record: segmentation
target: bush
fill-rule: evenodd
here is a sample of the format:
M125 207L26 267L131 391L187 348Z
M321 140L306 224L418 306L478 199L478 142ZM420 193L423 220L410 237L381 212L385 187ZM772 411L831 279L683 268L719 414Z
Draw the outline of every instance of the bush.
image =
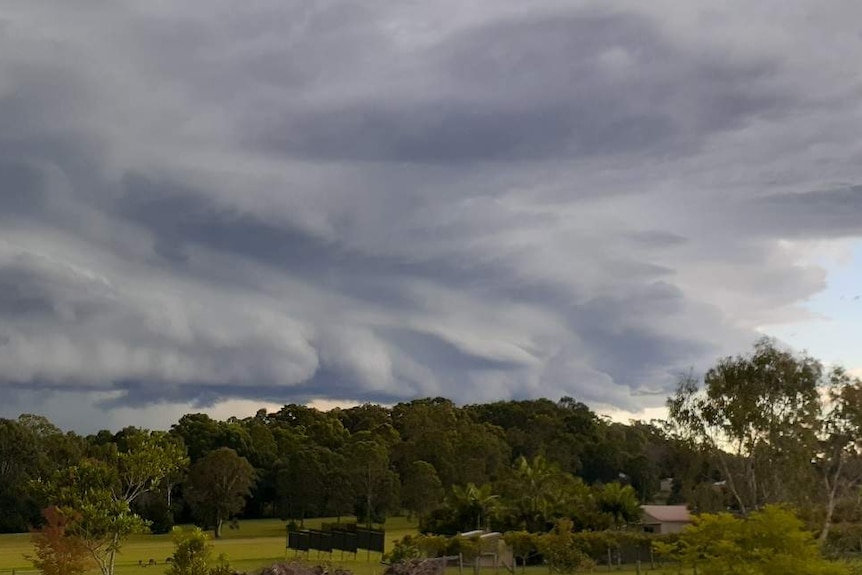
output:
M735 574L756 575L840 575L848 573L846 567L826 560L822 555L812 533L805 530L801 521L789 510L775 506L768 506L744 519L726 513L701 515L695 519L695 523L681 534L676 544L663 543L655 546L658 552L687 566L696 566L700 575L724 575Z
M175 549L171 564L167 571L167 575L232 575L234 572L223 554L217 558L215 566L210 566L213 547L208 535L199 528L196 527L185 533L179 528L174 528L172 532L174 540Z
M87 571L91 564L91 558L84 541L79 537L69 533L80 519L80 515L72 513L65 515L56 507L47 507L43 512L45 523L40 529L32 532L32 538L36 556L27 557L43 575L80 575Z
M389 553L385 554L384 559L387 563L394 564L412 560L420 558L421 551L417 541L419 538L408 535L395 542L393 549Z
M572 531L572 522L568 520L560 520L549 533L540 536L538 541L539 549L552 572L565 574L572 573L592 562L578 547L575 542L575 537Z

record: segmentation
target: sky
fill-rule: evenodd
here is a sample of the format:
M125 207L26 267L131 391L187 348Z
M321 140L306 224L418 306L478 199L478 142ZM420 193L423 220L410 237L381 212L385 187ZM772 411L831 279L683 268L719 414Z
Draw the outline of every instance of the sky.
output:
M862 69L862 3L837 0L826 5L796 1L716 2L579 0L295 1L30 0L0 3L0 418L40 412L65 428L87 431L131 425L164 428L189 411L242 416L291 402L327 406L445 396L462 403L570 395L611 416L658 413L680 374L703 370L723 355L743 353L764 333L831 363L862 370Z

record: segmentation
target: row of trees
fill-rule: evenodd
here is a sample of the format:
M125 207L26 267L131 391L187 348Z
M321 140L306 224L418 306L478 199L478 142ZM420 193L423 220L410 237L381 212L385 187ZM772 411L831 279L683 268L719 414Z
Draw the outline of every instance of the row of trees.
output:
M62 432L42 417L27 415L0 422L0 521L3 531L21 531L40 522L40 511L51 504L79 522L78 530L107 534L96 549L105 573L111 573L113 556L124 535L146 527L165 532L176 522L196 521L220 534L222 523L241 511L245 517L278 517L302 522L305 517L355 515L364 521L381 521L387 514L405 512L418 517L425 531L447 533L479 527L546 532L564 518L572 521L575 529L608 530L637 520L637 502L687 503L694 511L734 511L745 514L774 502L792 503L818 531L822 540L860 541L851 528L859 514L856 493L862 469L859 453L862 425L862 384L838 368L827 372L813 357L795 354L763 339L749 354L721 359L700 379L685 377L669 402L669 422L610 423L573 399L500 402L460 407L443 398L415 400L389 408L371 404L325 412L299 405L287 405L276 412L219 421L202 414L184 415L167 433L130 428L86 436ZM674 478L669 492L660 490L661 478ZM82 511L96 509L92 518Z
M243 496L244 517L278 517L300 521L306 517L357 514L364 520L380 520L388 514L403 511L425 519L445 503L455 500L458 490L484 489L505 500L508 494L543 493L532 500L515 502L522 521L537 527L542 513L571 488L582 490L594 484L622 481L643 501L657 493L660 476L680 476L674 497L683 501L701 473L699 455L684 446L677 447L658 427L648 424L621 425L601 419L583 405L570 399L509 402L459 407L444 398L418 400L388 408L369 404L350 409L325 412L291 404L274 413L258 412L254 417L218 421L202 414L186 414L167 432L152 432L131 428L85 436L62 432L41 416L23 415L16 420L0 420L0 502L5 512L0 517L0 531L21 532L40 521L40 512L48 502L46 492L33 489L33 482L66 472L83 461L107 474L109 469L123 477L125 462L148 442L163 446L180 462L142 488L137 483L125 499L131 510L150 522L153 530L167 532L174 522L194 520L216 526L220 515L205 505L203 488L228 459L246 462L242 475L253 479ZM533 482L540 489L520 490L517 481ZM235 511L223 509L219 518L223 520ZM221 494L212 501L228 501Z

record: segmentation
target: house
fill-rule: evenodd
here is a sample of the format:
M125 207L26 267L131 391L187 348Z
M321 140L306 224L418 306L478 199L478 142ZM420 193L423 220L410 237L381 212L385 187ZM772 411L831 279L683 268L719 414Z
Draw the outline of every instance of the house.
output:
M645 531L659 534L676 533L680 532L685 527L692 523L690 513L685 505L643 505L641 508L643 517L642 521Z

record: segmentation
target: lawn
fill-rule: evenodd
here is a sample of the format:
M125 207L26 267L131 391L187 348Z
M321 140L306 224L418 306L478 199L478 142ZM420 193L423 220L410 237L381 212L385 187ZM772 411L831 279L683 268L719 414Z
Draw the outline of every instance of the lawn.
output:
M224 528L222 539L215 541L215 554L225 553L232 565L239 570L255 570L281 560L294 557L294 551L285 549L285 523L278 520L251 520L239 522L239 529ZM123 547L117 562L117 575L144 575L164 572L164 560L172 554L173 547L170 535L141 535L130 538ZM29 535L25 534L0 535L0 575L10 575L14 568L16 575L36 572L25 558L25 554L32 552ZM345 565L359 575L380 575L382 568L379 554L360 551L354 560L349 554L342 563L340 552L334 552L331 558L325 554L320 555L319 561ZM393 518L386 523L387 538L386 547L391 548L395 540L416 531L415 525L403 518ZM335 519L309 519L304 523L307 528L319 527L322 522ZM158 561L158 567L140 567L139 561L146 563L151 559ZM311 552L309 558L312 562L318 560L317 552Z
M278 561L295 558L294 551L285 549L285 523L278 520L249 520L240 522L238 529L224 529L223 538L215 542L215 554L225 553L233 567L241 571L253 572ZM159 575L165 572L165 558L171 555L173 548L170 535L141 535L130 538L123 547L117 563L116 575ZM0 535L0 575L33 575L37 573L23 555L32 552L29 535L25 534ZM355 559L349 555L344 556L336 551L330 556L313 552L309 553L309 560L347 568L357 575L381 575L385 567L379 554L360 551ZM406 535L416 533L416 525L404 518L392 518L386 522L386 548L391 549L395 541ZM548 575L548 570L543 567L528 567L526 575ZM304 525L308 528L319 527L323 521L332 522L332 518L307 520ZM618 575L633 575L637 572L632 568L621 570L615 568L611 571ZM146 563L151 559L157 560L157 566L141 567L139 561ZM457 568L446 570L452 575L460 575ZM495 575L491 569L483 570L483 575ZM596 573L607 572L607 567L598 567ZM463 575L472 575L472 571L466 568ZM506 571L502 568L498 575L506 575ZM667 573L677 573L672 569ZM652 571L655 575L661 571Z

